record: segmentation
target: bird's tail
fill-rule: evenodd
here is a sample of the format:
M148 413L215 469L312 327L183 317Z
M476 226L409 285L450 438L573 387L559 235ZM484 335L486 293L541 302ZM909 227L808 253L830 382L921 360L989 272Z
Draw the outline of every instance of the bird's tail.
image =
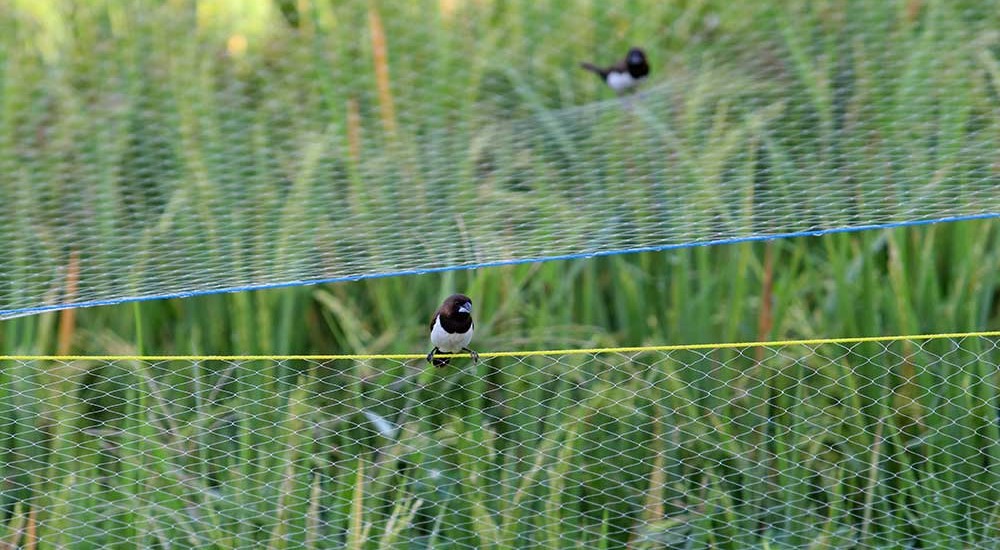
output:
M606 72L599 67L591 63L587 62L583 62L579 65L584 69L590 71L596 74L602 78L606 77Z
M437 357L433 357L432 363L435 367L440 368L447 367L450 362L450 358L444 357L441 358Z

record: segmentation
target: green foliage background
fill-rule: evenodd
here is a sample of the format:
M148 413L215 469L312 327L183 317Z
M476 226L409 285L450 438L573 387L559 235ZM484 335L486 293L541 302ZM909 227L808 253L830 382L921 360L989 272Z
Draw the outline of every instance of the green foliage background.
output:
M555 548L721 548L973 546L998 537L997 351L986 340L919 346L862 346L847 353L801 346L768 352L761 368L750 351L610 359L507 361L435 374L397 363L358 364L5 362L0 377L0 422L9 429L3 445L2 540L48 548L148 547ZM106 174L97 181L152 181L199 173L176 192L197 196L213 178L277 178L263 151L235 141L226 150L206 151L198 136L226 131L208 109L217 85L246 85L248 102L283 65L316 64L300 74L326 93L299 97L295 82L285 82L271 104L245 113L284 121L290 136L315 134L315 128L362 129L361 154L384 156L387 173L401 168L398 154L434 138L422 120L457 128L605 99L608 92L574 68L579 59L606 59L634 43L645 45L667 75L701 75L700 86L744 78L711 61L732 56L779 75L790 104L781 150L815 155L825 171L842 167L844 151L868 151L857 163L897 162L905 183L947 174L949 160L909 122L915 109L957 115L951 131L981 135L983 181L996 181L1000 6L991 1L649 2L304 2L0 2L0 163L14 169L1 178L8 229L46 215L72 221L74 208L95 208L99 223L78 229L90 239L133 213L134 204L105 201L107 188L75 189L74 174ZM981 221L911 228L149 302L45 314L0 322L0 353L105 354L424 353L428 315L446 294L463 290L477 303L476 349L486 351L949 332L1000 328L1000 224ZM719 171L712 134L727 98L700 104L696 90L675 106L691 141L706 147L696 161L706 175ZM394 116L389 118L374 67L370 22L373 5L389 36ZM4 285L38 277L33 258L65 258L10 247L2 253ZM109 122L88 117L89 104L135 97L142 108ZM241 159L232 172L197 171L206 158ZM217 212L193 212L193 233L229 219ZM197 83L170 97L148 93L147 83ZM138 201L171 202L155 184L131 191ZM749 134L727 147L750 147L762 137ZM915 352L910 372L891 356ZM214 108L236 117L247 105L218 105ZM44 182L30 198L19 192L25 182ZM846 107L834 96L847 86L854 92ZM800 173L776 164L775 180ZM840 40L848 23L863 38ZM464 41L446 39L448 28L461 28ZM852 71L862 57L878 70ZM109 37L129 47L106 51ZM880 150L873 131L894 146ZM392 435L377 427L392 420Z

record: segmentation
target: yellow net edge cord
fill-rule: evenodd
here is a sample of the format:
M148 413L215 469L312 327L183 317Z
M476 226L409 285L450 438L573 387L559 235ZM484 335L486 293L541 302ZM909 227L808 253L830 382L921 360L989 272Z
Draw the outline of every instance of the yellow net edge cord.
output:
M610 347L490 352L479 353L480 359L507 357L614 354L652 352L687 351L717 349L761 348L834 344L848 345L860 343L975 338L1000 338L1000 331L986 331L857 337L825 338L747 342L711 343L621 347ZM246 361L260 360L281 361L297 360L316 361L351 360L407 360L424 358L426 354L372 354L288 355L264 354L260 355L0 355L0 361L63 361L86 360L111 361ZM442 354L435 357L466 357L466 353Z

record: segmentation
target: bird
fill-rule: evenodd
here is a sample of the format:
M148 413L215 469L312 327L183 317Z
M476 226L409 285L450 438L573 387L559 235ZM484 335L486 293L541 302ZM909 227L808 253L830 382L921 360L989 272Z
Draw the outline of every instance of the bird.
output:
M639 82L647 77L650 69L644 51L637 47L632 47L624 59L606 68L599 67L589 62L581 62L581 67L596 74L611 88L619 95L636 86Z
M431 320L430 327L430 340L434 347L427 356L427 361L437 367L446 367L449 363L449 358L435 358L436 353L449 353L468 352L474 363L478 363L479 358L478 353L468 348L474 331L474 323L471 315L472 311L472 301L468 296L461 294L454 294L446 298Z

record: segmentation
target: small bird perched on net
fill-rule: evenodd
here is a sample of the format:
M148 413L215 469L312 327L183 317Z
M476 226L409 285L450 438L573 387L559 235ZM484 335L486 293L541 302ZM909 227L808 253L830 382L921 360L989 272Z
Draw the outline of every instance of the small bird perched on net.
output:
M469 297L462 294L455 294L448 297L434 314L430 324L430 336L431 342L434 347L427 357L427 361L437 367L446 367L449 363L449 358L435 358L436 353L449 353L468 352L474 363L478 362L478 353L467 347L471 340L474 330L474 324L472 318L472 303Z
M624 59L606 68L599 67L589 62L581 62L581 67L596 74L611 88L620 95L636 86L639 82L647 77L650 70L644 50L633 46Z

